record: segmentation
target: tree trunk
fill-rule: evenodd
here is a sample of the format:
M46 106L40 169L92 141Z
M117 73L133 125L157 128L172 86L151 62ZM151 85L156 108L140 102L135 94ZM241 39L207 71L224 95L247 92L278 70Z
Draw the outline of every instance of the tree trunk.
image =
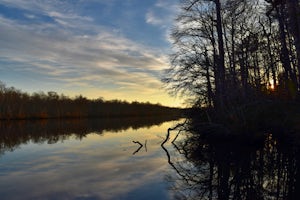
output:
M291 65L289 57L289 52L287 47L286 36L286 30L284 25L283 8L281 4L280 6L280 10L277 6L276 8L276 12L278 16L279 27L280 35L281 50L281 54L280 59L283 65L285 71L284 78L285 76L285 81L288 81L289 77L290 78L294 79L292 77Z
M271 35L272 31L271 20L269 17L269 27L270 29L268 34L266 30L266 29L263 23L260 23L263 29L264 36L266 37L267 41L267 51L269 59L269 63L271 70L273 82L273 86L276 87L277 85L277 80L275 66L274 60L274 56L272 52L271 43Z
M217 68L219 76L220 77L216 77L219 79L218 91L219 89L217 96L218 94L218 103L221 109L224 109L225 90L226 86L225 81L225 73L224 54L224 48L223 35L222 24L221 9L221 5L220 0L215 0L216 10L217 22L216 29L217 27L218 45L218 49L219 53L218 58L218 64Z
M207 88L207 94L208 106L211 107L212 105L213 99L213 95L211 82L210 77L209 66L211 66L207 52L207 49L205 49L205 56L204 54L205 58L206 68L206 72Z
M299 14L300 10L298 0L287 0L288 13L289 21L289 28L293 36L294 40L294 44L296 49L297 59L298 78L298 88L300 84L300 12Z

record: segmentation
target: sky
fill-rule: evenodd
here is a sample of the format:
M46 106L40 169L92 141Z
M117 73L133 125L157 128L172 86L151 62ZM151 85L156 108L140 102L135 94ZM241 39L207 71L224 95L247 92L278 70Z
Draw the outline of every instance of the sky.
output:
M0 80L8 86L12 86L24 92L30 93L44 91L53 91L73 97L80 94L91 99L102 97L106 100L117 99L131 101L158 103L168 106L180 106L182 101L179 97L171 97L165 89L161 80L164 75L164 69L169 67L169 56L171 52L171 44L169 34L178 10L178 0L0 0Z

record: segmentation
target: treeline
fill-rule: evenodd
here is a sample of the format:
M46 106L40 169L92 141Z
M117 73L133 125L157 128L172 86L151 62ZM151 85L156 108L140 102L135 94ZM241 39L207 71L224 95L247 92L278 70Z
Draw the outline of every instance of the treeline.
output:
M134 102L130 103L125 101L115 100L106 101L101 98L93 100L88 99L80 95L73 98L68 97L63 94L59 95L55 92L51 91L47 93L41 92L30 94L21 91L12 87L7 87L2 82L0 85L0 119L38 119L61 118L85 118L108 117L118 117L122 116L127 117L135 117L167 115L180 115L180 109L167 107L157 104L144 103Z
M249 1L231 0L182 0L181 5L181 10L177 18L177 24L174 28L172 34L174 45L174 53L171 57L171 65L164 80L168 85L171 91L175 93L180 93L184 96L192 97L191 102L197 106L212 107L220 111L230 111L238 106L249 104L264 99L275 99L293 101L299 101L300 73L300 9L299 0L253 0Z

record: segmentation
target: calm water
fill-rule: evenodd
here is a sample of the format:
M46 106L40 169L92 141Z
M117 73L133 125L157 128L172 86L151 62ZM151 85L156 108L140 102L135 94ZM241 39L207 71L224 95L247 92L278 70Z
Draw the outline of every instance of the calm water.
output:
M152 199L269 199L299 199L300 195L300 161L299 144L293 139L278 139L273 133L266 133L264 139L250 142L230 140L212 140L203 136L190 126L184 126L169 132L170 139L161 146L168 132L168 128L173 127L184 120L169 120L153 118L151 119L126 119L75 121L42 121L1 122L0 130L0 199Z
M169 185L164 176L171 169L167 162L166 153L160 146L166 135L168 127L175 125L177 121L162 122L156 119L125 119L113 119L115 120L85 121L56 121L5 123L1 123L0 156L0 199L152 199L172 199L172 194L168 189ZM143 147L139 144L132 141L141 143Z

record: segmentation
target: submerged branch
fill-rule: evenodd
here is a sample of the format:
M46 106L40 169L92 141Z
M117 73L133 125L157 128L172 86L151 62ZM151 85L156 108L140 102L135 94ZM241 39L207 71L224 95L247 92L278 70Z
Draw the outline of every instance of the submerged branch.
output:
M147 151L147 140L145 140L145 144L144 145L138 141L132 141L133 143L138 144L140 145L138 149L133 153L133 155L139 152L142 147L144 146L145 148L146 153Z
M134 155L140 151L140 150L143 146L143 144L142 144L138 141L132 141L133 143L138 144L140 145L138 149L134 152L133 151L133 155Z
M180 123L176 125L176 126L172 128L168 128L167 134L165 139L161 144L162 148L163 146L169 139L170 135L170 131L175 130L180 127L182 127L187 123L187 119L182 123ZM179 134L181 131L182 130L180 130L176 137L173 139L172 143L174 143L174 142L177 138Z

